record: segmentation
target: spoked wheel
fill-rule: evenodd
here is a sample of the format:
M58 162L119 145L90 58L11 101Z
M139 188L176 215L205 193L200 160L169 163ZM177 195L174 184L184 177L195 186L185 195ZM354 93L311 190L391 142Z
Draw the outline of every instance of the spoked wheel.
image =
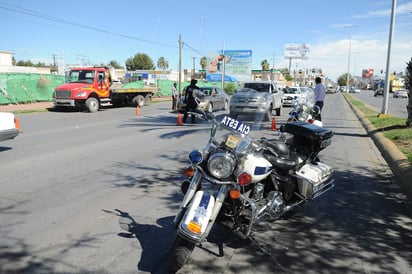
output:
M169 270L174 271L174 272L180 269L188 260L195 247L196 244L188 241L184 239L179 236L176 236L175 242L172 248L171 254L169 260Z

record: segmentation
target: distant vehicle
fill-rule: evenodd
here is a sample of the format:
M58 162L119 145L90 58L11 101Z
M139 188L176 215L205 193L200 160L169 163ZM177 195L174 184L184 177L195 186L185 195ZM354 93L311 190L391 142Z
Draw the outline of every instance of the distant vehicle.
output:
M398 90L394 92L393 97L394 98L408 98L408 91L406 90Z
M199 90L197 91L196 98L199 100L198 109L205 111L212 112L216 110L228 110L229 99L228 95L221 89L216 87L211 87L205 86L203 87L199 87ZM181 96L177 102L177 108L178 112L182 113L185 111L186 103L184 102L185 98L184 96ZM183 90L183 93L185 93L186 86Z
M336 93L336 88L332 86L328 86L326 92L328 94L332 94Z
M383 96L384 92L384 89L382 88L377 88L374 93L374 94L375 97L379 96Z
M347 92L347 87L345 86L340 86L339 89L340 92Z
M306 97L307 94L305 89L303 87L295 86L291 86L293 87L288 87L287 90L283 90L283 106L292 106L294 100L301 97Z
M245 82L236 92L231 98L230 103L230 116L235 119L237 119L238 115L242 115L263 114L266 121L267 120L272 120L272 111L275 110L277 117L281 115L283 105L282 90L277 87L276 83L269 81L253 81L251 82Z
M19 133L19 126L18 119L13 113L9 112L0 112L0 141L6 141L4 140L14 139Z
M70 107L75 107L86 110L93 113L98 111L102 106L132 104L136 106L143 107L146 102L150 101L154 93L155 89L150 87L134 88L121 87L120 83L116 83L112 87L112 76L108 67L79 67L77 68L71 68L66 74L66 83L56 87L53 96L53 100L55 108Z
M359 88L357 88L351 87L349 93L360 93L361 92Z

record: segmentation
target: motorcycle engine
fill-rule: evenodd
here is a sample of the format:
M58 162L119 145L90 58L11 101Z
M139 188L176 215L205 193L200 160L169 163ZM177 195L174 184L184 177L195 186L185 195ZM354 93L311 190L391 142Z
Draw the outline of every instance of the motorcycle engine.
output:
M285 202L283 198L282 193L278 191L271 191L267 197L268 201L268 212L271 221L275 220L279 218L283 215L285 207Z

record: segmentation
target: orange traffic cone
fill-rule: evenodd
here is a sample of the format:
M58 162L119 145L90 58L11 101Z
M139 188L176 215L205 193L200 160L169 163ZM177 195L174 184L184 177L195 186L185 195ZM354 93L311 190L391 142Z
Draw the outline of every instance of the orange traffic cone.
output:
M18 130L20 134L22 131L19 121L19 120L16 116L14 119L15 123L15 126Z
M140 115L141 113L140 107L141 106L137 105L136 110L136 115Z
M276 120L274 116L272 119L271 129L272 131L276 130Z
M181 115L182 114L178 113L178 117L177 124L178 126L182 126L183 124L182 120Z

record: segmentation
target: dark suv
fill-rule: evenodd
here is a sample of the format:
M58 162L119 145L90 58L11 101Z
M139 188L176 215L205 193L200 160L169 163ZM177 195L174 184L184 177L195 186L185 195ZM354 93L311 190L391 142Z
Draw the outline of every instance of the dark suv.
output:
M383 96L384 92L384 89L382 88L377 88L374 93L374 96L377 97L379 95Z

